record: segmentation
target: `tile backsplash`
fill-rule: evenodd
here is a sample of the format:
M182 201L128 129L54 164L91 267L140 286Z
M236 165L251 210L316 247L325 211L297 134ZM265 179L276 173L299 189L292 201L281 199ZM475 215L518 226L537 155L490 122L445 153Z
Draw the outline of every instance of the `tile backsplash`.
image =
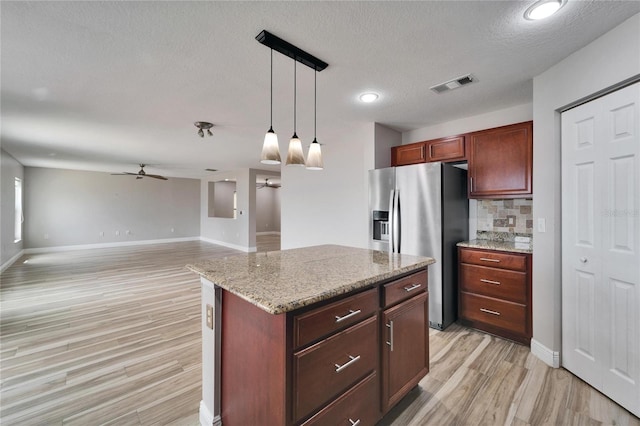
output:
M494 232L503 232L517 234L533 234L532 199L502 199L500 200L478 200L477 207L477 231Z

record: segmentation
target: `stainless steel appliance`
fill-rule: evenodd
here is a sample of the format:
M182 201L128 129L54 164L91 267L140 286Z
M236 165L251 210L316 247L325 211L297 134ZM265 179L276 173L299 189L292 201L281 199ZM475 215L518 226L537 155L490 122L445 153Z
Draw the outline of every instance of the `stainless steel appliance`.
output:
M457 254L456 243L468 239L468 226L469 220L467 190L467 172L450 164L435 162L373 170L369 170L369 198L370 214L369 232L370 248L378 250L433 257L437 262L429 267L428 277L429 297L429 321L431 327L442 330L457 319Z

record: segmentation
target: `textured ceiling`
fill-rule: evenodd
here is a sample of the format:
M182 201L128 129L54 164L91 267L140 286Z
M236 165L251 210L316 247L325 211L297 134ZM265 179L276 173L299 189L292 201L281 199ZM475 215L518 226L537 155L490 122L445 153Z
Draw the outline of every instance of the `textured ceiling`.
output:
M322 143L322 129L341 122L378 122L398 130L407 130L532 101L532 78L639 11L640 1L569 1L558 14L546 21L534 22L521 18L532 1L328 2L125 2L1 2L1 146L26 166L55 167L116 172L137 170L137 163L147 163L149 172L173 176L196 177L205 175L204 169L263 168L258 159L264 135L269 123L269 50L254 38L264 28L329 63L329 67L318 75L318 138ZM283 147L292 133L293 61L274 52L274 125ZM298 69L298 134L313 139L313 70L300 65ZM438 96L428 87L471 72L479 82ZM198 120L214 122L213 137L198 138L193 122ZM356 96L370 89L381 94L378 103L362 105Z

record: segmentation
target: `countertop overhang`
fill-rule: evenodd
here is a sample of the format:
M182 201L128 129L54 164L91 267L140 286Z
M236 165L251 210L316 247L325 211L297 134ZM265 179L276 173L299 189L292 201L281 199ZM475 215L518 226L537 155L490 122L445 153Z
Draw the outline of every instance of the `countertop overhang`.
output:
M279 314L287 312L366 287L381 281L401 276L422 269L436 262L433 258L401 254L335 245L317 246L278 251L245 254L191 264L185 266L209 281L272 314Z

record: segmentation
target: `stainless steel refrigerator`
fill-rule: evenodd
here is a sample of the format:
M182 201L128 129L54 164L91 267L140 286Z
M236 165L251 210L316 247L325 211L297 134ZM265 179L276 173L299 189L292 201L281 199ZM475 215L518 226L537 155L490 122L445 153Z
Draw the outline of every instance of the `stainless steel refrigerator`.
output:
M468 228L469 220L467 192L467 171L449 164L437 162L373 170L369 170L369 233L370 249L433 257L437 262L428 267L429 308L430 327L443 330L457 319L457 252L456 243L468 239Z

